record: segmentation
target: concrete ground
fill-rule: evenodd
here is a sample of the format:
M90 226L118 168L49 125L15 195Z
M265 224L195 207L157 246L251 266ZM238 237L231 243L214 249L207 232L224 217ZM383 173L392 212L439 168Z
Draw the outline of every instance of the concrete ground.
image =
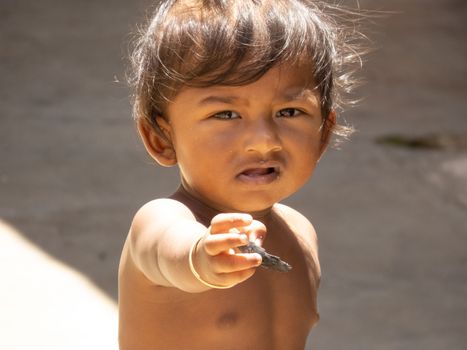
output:
M132 123L124 70L127 44L135 24L143 17L149 0L100 2L61 0L24 1L4 0L0 4L0 349L115 349L117 272L120 251L132 216L139 206L150 199L169 194L176 186L176 171L152 166L139 142ZM467 150L465 146L467 131L467 49L465 45L467 4L464 0L373 0L359 1L362 7L393 12L382 18L375 18L368 33L376 50L368 56L363 74L367 83L359 92L364 98L360 105L344 115L359 131L338 150L329 151L311 182L288 202L310 217L318 230L323 277L319 301L322 320L311 335L307 349L336 350L397 349L428 350L462 350L467 344ZM435 142L435 149L415 148L402 137L430 139L432 133L455 142ZM377 143L378 138L393 134L400 135L397 142Z

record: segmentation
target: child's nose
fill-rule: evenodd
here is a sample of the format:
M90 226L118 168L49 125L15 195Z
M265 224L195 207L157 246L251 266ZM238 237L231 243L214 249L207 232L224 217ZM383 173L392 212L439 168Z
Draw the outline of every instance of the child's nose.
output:
M277 125L274 124L274 121L266 120L251 122L248 126L248 130L245 135L245 150L248 152L257 152L263 155L267 155L268 153L275 152L282 150L282 146L280 137L278 132Z

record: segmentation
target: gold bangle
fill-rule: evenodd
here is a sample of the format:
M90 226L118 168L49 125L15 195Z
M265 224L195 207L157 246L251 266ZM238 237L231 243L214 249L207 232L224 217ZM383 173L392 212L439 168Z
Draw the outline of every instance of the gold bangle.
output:
M204 235L198 238L192 245L189 252L189 266L192 273L199 282L208 287L216 289L227 289L233 287L234 285L227 286L215 285L207 282L203 280L196 270L193 263L193 255L201 239L204 238Z

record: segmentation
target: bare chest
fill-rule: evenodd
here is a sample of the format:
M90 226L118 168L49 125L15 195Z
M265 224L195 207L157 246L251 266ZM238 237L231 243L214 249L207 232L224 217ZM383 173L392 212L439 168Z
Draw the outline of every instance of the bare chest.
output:
M316 297L315 282L311 280L307 265L294 259L289 259L294 268L289 273L282 273L261 269L249 280L228 290L216 290L195 294L185 293L172 288L155 287L144 294L121 296L131 301L131 308L121 310L122 322L127 322L127 335L139 342L143 341L151 348L178 349L182 348L199 349L215 348L232 349L246 348L265 349L303 349L309 330L317 320ZM129 289L127 293L133 293L136 289Z

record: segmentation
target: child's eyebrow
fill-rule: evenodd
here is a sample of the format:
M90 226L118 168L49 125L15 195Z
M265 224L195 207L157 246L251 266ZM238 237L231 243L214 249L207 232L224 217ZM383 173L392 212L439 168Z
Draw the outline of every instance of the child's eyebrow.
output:
M315 89L312 90L307 88L303 88L298 90L294 89L291 91L286 91L282 96L283 99L289 101L299 100L303 100L307 99L311 97L316 97L318 93Z
M226 104L233 104L237 103L241 100L248 104L248 100L244 100L243 98L233 95L210 95L203 98L196 103L200 106L203 106L211 104L221 103ZM313 90L300 88L301 89L293 89L284 92L278 97L285 101L290 101L305 100L311 97L316 97L317 92Z
M220 96L213 95L205 97L198 102L198 105L205 105L209 104L218 103L231 104L239 100L240 99L236 96Z

